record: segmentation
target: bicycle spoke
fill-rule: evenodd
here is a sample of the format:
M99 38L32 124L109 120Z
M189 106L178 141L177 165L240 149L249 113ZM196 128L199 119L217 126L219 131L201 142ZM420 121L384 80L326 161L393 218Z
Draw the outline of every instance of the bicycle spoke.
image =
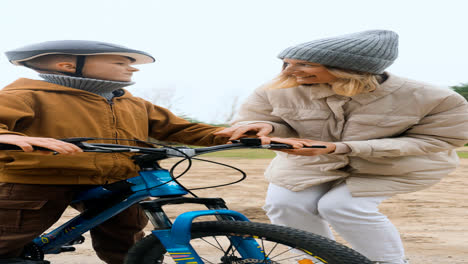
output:
M256 242L260 244L261 248L264 252L263 263L268 263L268 260L273 260L277 262L285 261L293 259L299 255L294 254L294 256L286 255L294 250L294 248L289 247L286 249L280 249L279 247L280 243L272 243L272 245L266 244L266 242L271 243L270 241L267 241L262 238L258 238ZM206 238L199 238L204 242L219 250L220 252L224 253L223 257L236 256L240 256L235 254L238 252L238 245L237 245L231 241L230 237L224 236L220 237L216 236L212 236L216 243L206 240ZM221 242L220 238L225 238L229 240L229 245L225 243Z
M223 236L223 238L225 238L229 240L229 245L227 249L228 250L224 250L224 249L221 244L215 236L213 236L213 237L218 244L221 249L222 247L224 254L225 252L225 256L235 256L235 254L237 251L238 245L233 245L231 240L230 238L232 237ZM230 253L231 252L233 253Z
M291 251L291 248L288 249L270 258L271 259L273 259L277 257L287 253Z
M278 243L275 243L275 244L268 254L266 254L266 257L269 257L271 253L275 250L278 245Z
M225 254L226 253L228 252L226 251L225 251L221 245L216 237L217 236L213 236L214 239L219 246Z
M242 222L236 223L228 221L219 223L214 221L195 225L194 231L190 244L203 263L210 264L241 264L254 263L273 264L287 264L296 263L300 259L309 259L316 263L341 263L364 264L372 263L362 259L355 260L354 255L349 259L341 258L329 259L316 250L313 236L308 237L299 230L292 230L292 234L287 234L286 229L284 230L277 226L271 227L266 224ZM177 264L177 257L175 262L167 253L165 264ZM330 253L336 251L342 253L338 247L334 248L332 246ZM280 236L272 233L277 230L282 231ZM159 242L152 237L146 241ZM131 264L144 263L139 261ZM159 250L158 247L154 247L155 251ZM313 255L308 251L316 253ZM270 238L270 230L272 234Z
M212 262L201 256L200 257L205 263L216 264Z
M231 257L232 256L234 256L235 251L234 250L237 248L233 247L232 243L231 242L226 252L227 253L229 253L229 251L232 251ZM227 256L226 253L225 256Z
M292 257L283 258L285 259L275 260L279 262L281 261L290 260L295 258L298 256L290 256Z
M264 239L262 237L261 241L262 249L264 252L264 263L266 264L267 262L267 255L265 253Z
M237 247L238 249L239 245L234 245L232 253L232 256L234 256L237 251ZM231 237L226 237L229 239L231 245L232 247L232 244Z
M224 249L222 247L220 248L206 240L205 238L200 238L200 240L202 240L206 243L219 250L224 253L225 253Z

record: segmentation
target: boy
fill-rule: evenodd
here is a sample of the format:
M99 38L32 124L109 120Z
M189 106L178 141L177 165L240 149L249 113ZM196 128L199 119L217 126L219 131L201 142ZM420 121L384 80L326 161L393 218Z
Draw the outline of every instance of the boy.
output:
M167 110L133 96L122 88L132 84L131 79L133 73L139 71L131 65L155 62L154 58L147 53L112 44L93 41L72 41L64 40L35 44L5 53L11 63L36 70L44 80L19 79L0 91L0 142L20 146L24 151L0 151L0 263L49 263L45 261L21 260L20 255L24 246L55 223L77 193L98 184L110 183L138 175L136 165L124 154L110 154L84 153L76 146L55 139L59 138L82 137L133 139L146 140L149 136L159 140L196 145L213 145L226 143L227 138L211 135L220 128L202 124L195 124L177 117ZM139 206L135 205L90 231L94 248L101 259L108 263L122 263L129 248L144 235L143 230L148 221ZM33 146L45 147L62 154L55 156L33 151ZM100 142L133 145L139 144L131 141L106 140Z

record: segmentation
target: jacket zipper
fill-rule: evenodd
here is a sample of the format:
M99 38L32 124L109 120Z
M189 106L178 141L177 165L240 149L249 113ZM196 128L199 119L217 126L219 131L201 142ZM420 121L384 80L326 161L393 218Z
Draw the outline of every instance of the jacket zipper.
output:
M114 138L118 138L117 137L118 133L117 135L116 124L116 119L114 111L114 109L113 105L114 105L113 101L108 101L108 105L109 104L112 116L112 123L114 131L113 134L114 134ZM115 143L118 144L118 140L116 139L115 139Z
M111 112L112 116L112 129L114 130L113 133L113 138L115 138L115 143L118 144L117 136L116 123L116 119L114 111L114 102L110 100L106 101L108 102ZM119 164L118 160L117 153L111 153L111 157L112 157L114 163L114 167L111 171L110 174L115 174L116 171L114 170L118 170L118 164ZM106 181L108 180L106 177Z

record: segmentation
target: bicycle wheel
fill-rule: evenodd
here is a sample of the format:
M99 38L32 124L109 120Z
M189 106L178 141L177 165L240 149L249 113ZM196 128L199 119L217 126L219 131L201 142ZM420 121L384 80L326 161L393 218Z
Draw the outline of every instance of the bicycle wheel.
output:
M201 258L206 263L291 263L324 264L368 264L373 263L357 252L332 240L310 233L292 228L270 224L236 221L212 221L210 222L196 222L192 224L192 238L190 242ZM154 235L149 235L137 243L130 249L126 259L125 264L175 263L166 251L164 247ZM243 259L232 246L228 238L234 236L255 238L266 254L269 260L261 259ZM303 259L311 259L303 261L297 262Z

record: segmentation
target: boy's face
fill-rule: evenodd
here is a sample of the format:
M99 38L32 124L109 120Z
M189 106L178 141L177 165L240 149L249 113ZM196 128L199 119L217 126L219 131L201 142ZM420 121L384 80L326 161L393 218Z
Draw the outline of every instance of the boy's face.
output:
M131 66L132 61L129 58L117 55L95 55L93 56L87 56L84 67L82 71L84 77L89 78L105 80L127 82L131 81L132 76L133 72L139 71L138 69Z

